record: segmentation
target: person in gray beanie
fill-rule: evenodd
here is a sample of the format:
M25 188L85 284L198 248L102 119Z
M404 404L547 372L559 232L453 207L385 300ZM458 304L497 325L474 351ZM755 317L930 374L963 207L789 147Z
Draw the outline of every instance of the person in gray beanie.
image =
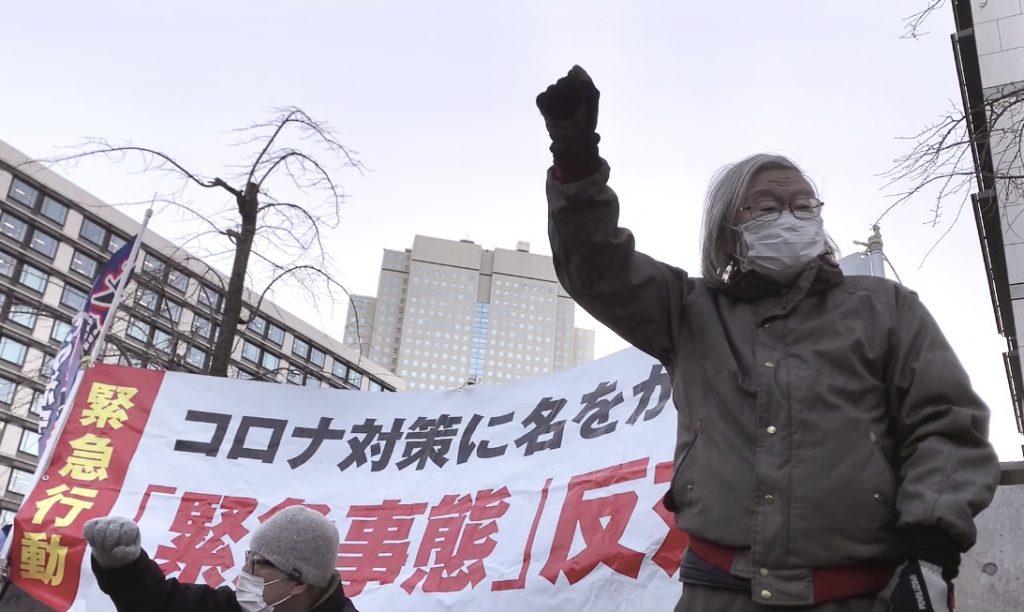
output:
M165 612L357 612L353 602L345 594L335 567L339 538L338 531L332 522L317 512L301 506L293 506L280 511L253 532L243 567L234 590L226 586L215 589L206 585L180 583L177 579L165 577L157 564L142 550L140 532L137 524L127 518L109 517L90 520L85 524L85 537L92 549L92 566L101 590L110 596L118 612L154 611Z

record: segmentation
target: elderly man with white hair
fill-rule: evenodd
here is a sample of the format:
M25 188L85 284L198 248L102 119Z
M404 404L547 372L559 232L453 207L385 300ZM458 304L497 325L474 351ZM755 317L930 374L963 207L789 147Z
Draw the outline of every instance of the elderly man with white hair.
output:
M570 295L592 315L665 366L671 378L678 419L674 478L663 501L691 540L679 571L684 592L675 609L690 612L747 612L787 606L820 612L949 611L961 554L975 543L974 517L991 502L998 478L998 460L987 439L989 413L939 328L912 290L879 277L844 277L836 263L836 250L823 228L821 198L793 161L777 155L757 154L724 168L712 181L704 211L701 275L695 276L636 251L632 233L618 226L619 201L608 184L610 168L598 154L597 115L599 93L587 73L577 66L536 98L551 139L554 165L548 172L549 233L557 276Z

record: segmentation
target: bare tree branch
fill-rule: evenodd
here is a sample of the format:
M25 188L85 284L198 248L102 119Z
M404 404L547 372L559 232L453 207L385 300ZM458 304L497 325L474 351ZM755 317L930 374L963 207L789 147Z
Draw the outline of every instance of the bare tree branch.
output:
M945 0L928 0L926 7L904 19L904 31L900 38L907 39L917 39L929 33L922 30L923 23L938 9L945 3Z
M993 189L999 201L1006 203L1021 201L1024 197L1024 89L1005 86L999 89L987 91L984 100L974 103L973 109L950 103L952 108L937 120L927 125L912 136L898 139L911 143L910 150L893 160L893 165L881 175L886 181L883 189L890 192L893 201L876 220L876 224L898 206L926 198L931 199L929 226L936 227L941 223L944 209L955 205L956 215L921 260L921 266L958 222L972 192ZM1002 225L1006 228L1012 227L1012 220L1006 219ZM929 6L933 11L942 2L931 2ZM965 95L963 105L973 104ZM1007 214L1005 207L1000 207L1000 214Z
M143 172L154 172L182 178L182 184L172 193L155 198L163 210L174 209L184 214L191 224L200 224L179 241L182 249L195 247L201 254L218 259L228 255L232 257L220 322L221 328L211 359L210 373L225 377L240 327L249 323L254 313L245 298L248 289L258 293L256 311L278 283L296 285L301 290L314 295L311 303L318 304L333 299L331 288L341 284L334 281L322 239L322 229L336 227L346 195L334 175L338 169L353 169L362 173L365 167L326 124L315 120L299 107L276 109L273 118L235 131L249 137L240 145L257 149L238 177L210 175L192 171L166 151L131 144L115 145L102 138L86 139L75 153L38 161L47 165L73 165L84 159L97 157L120 163L134 157L141 161ZM230 195L233 205L229 209L206 198L192 202L185 189L198 187L203 192L216 188ZM189 260L179 252L169 253L176 261ZM336 170L331 170L332 159L341 162ZM271 183L274 187L282 192L271 194Z

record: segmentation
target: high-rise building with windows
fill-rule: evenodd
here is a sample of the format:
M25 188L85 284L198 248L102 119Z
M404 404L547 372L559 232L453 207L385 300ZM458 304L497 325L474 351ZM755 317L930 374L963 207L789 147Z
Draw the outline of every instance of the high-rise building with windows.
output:
M504 383L589 362L594 356L594 331L574 328L575 304L559 284L550 257L529 253L529 244L520 242L514 250L501 249L487 250L471 242L416 236L412 248L404 251L384 250L376 297L352 296L344 342L406 379L410 389L455 388L467 383Z
M31 484L38 453L37 415L50 361L70 327L71 317L82 308L98 267L140 230L138 223L55 173L29 162L27 157L0 140L0 525L7 522ZM115 313L103 362L201 373L207 370L220 323L226 277L153 232L146 231L132 282L128 285L121 308ZM230 368L231 376L310 386L371 391L405 390L402 378L268 301L250 293L245 297L249 305L261 303L245 329L239 331Z
M965 127L972 156L967 157L959 140L943 144L945 149L958 152L958 159L973 159L977 192L971 196L998 331L1007 341L1007 349L1003 356L1018 432L1024 434L1024 368L1020 350L1024 343L1024 186L1024 25L1024 6L1017 0L952 0L951 5L956 26L953 37L954 67L961 86L963 109L963 124L957 119L956 128ZM939 169L935 176L944 176L946 170ZM962 172L958 165L951 173Z

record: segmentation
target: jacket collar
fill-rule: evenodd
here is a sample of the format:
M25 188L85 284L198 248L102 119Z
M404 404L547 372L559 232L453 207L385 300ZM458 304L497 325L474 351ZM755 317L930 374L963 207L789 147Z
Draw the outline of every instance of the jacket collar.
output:
M339 576L336 573L332 578L331 582L325 590L325 594L316 603L311 610L313 612L347 612L355 610L350 599L345 595Z
M844 277L838 265L826 255L822 255L806 267L790 285L782 285L753 270L737 272L719 289L728 296L739 301L754 301L762 298L779 296L791 292L802 295L815 295L842 284Z

